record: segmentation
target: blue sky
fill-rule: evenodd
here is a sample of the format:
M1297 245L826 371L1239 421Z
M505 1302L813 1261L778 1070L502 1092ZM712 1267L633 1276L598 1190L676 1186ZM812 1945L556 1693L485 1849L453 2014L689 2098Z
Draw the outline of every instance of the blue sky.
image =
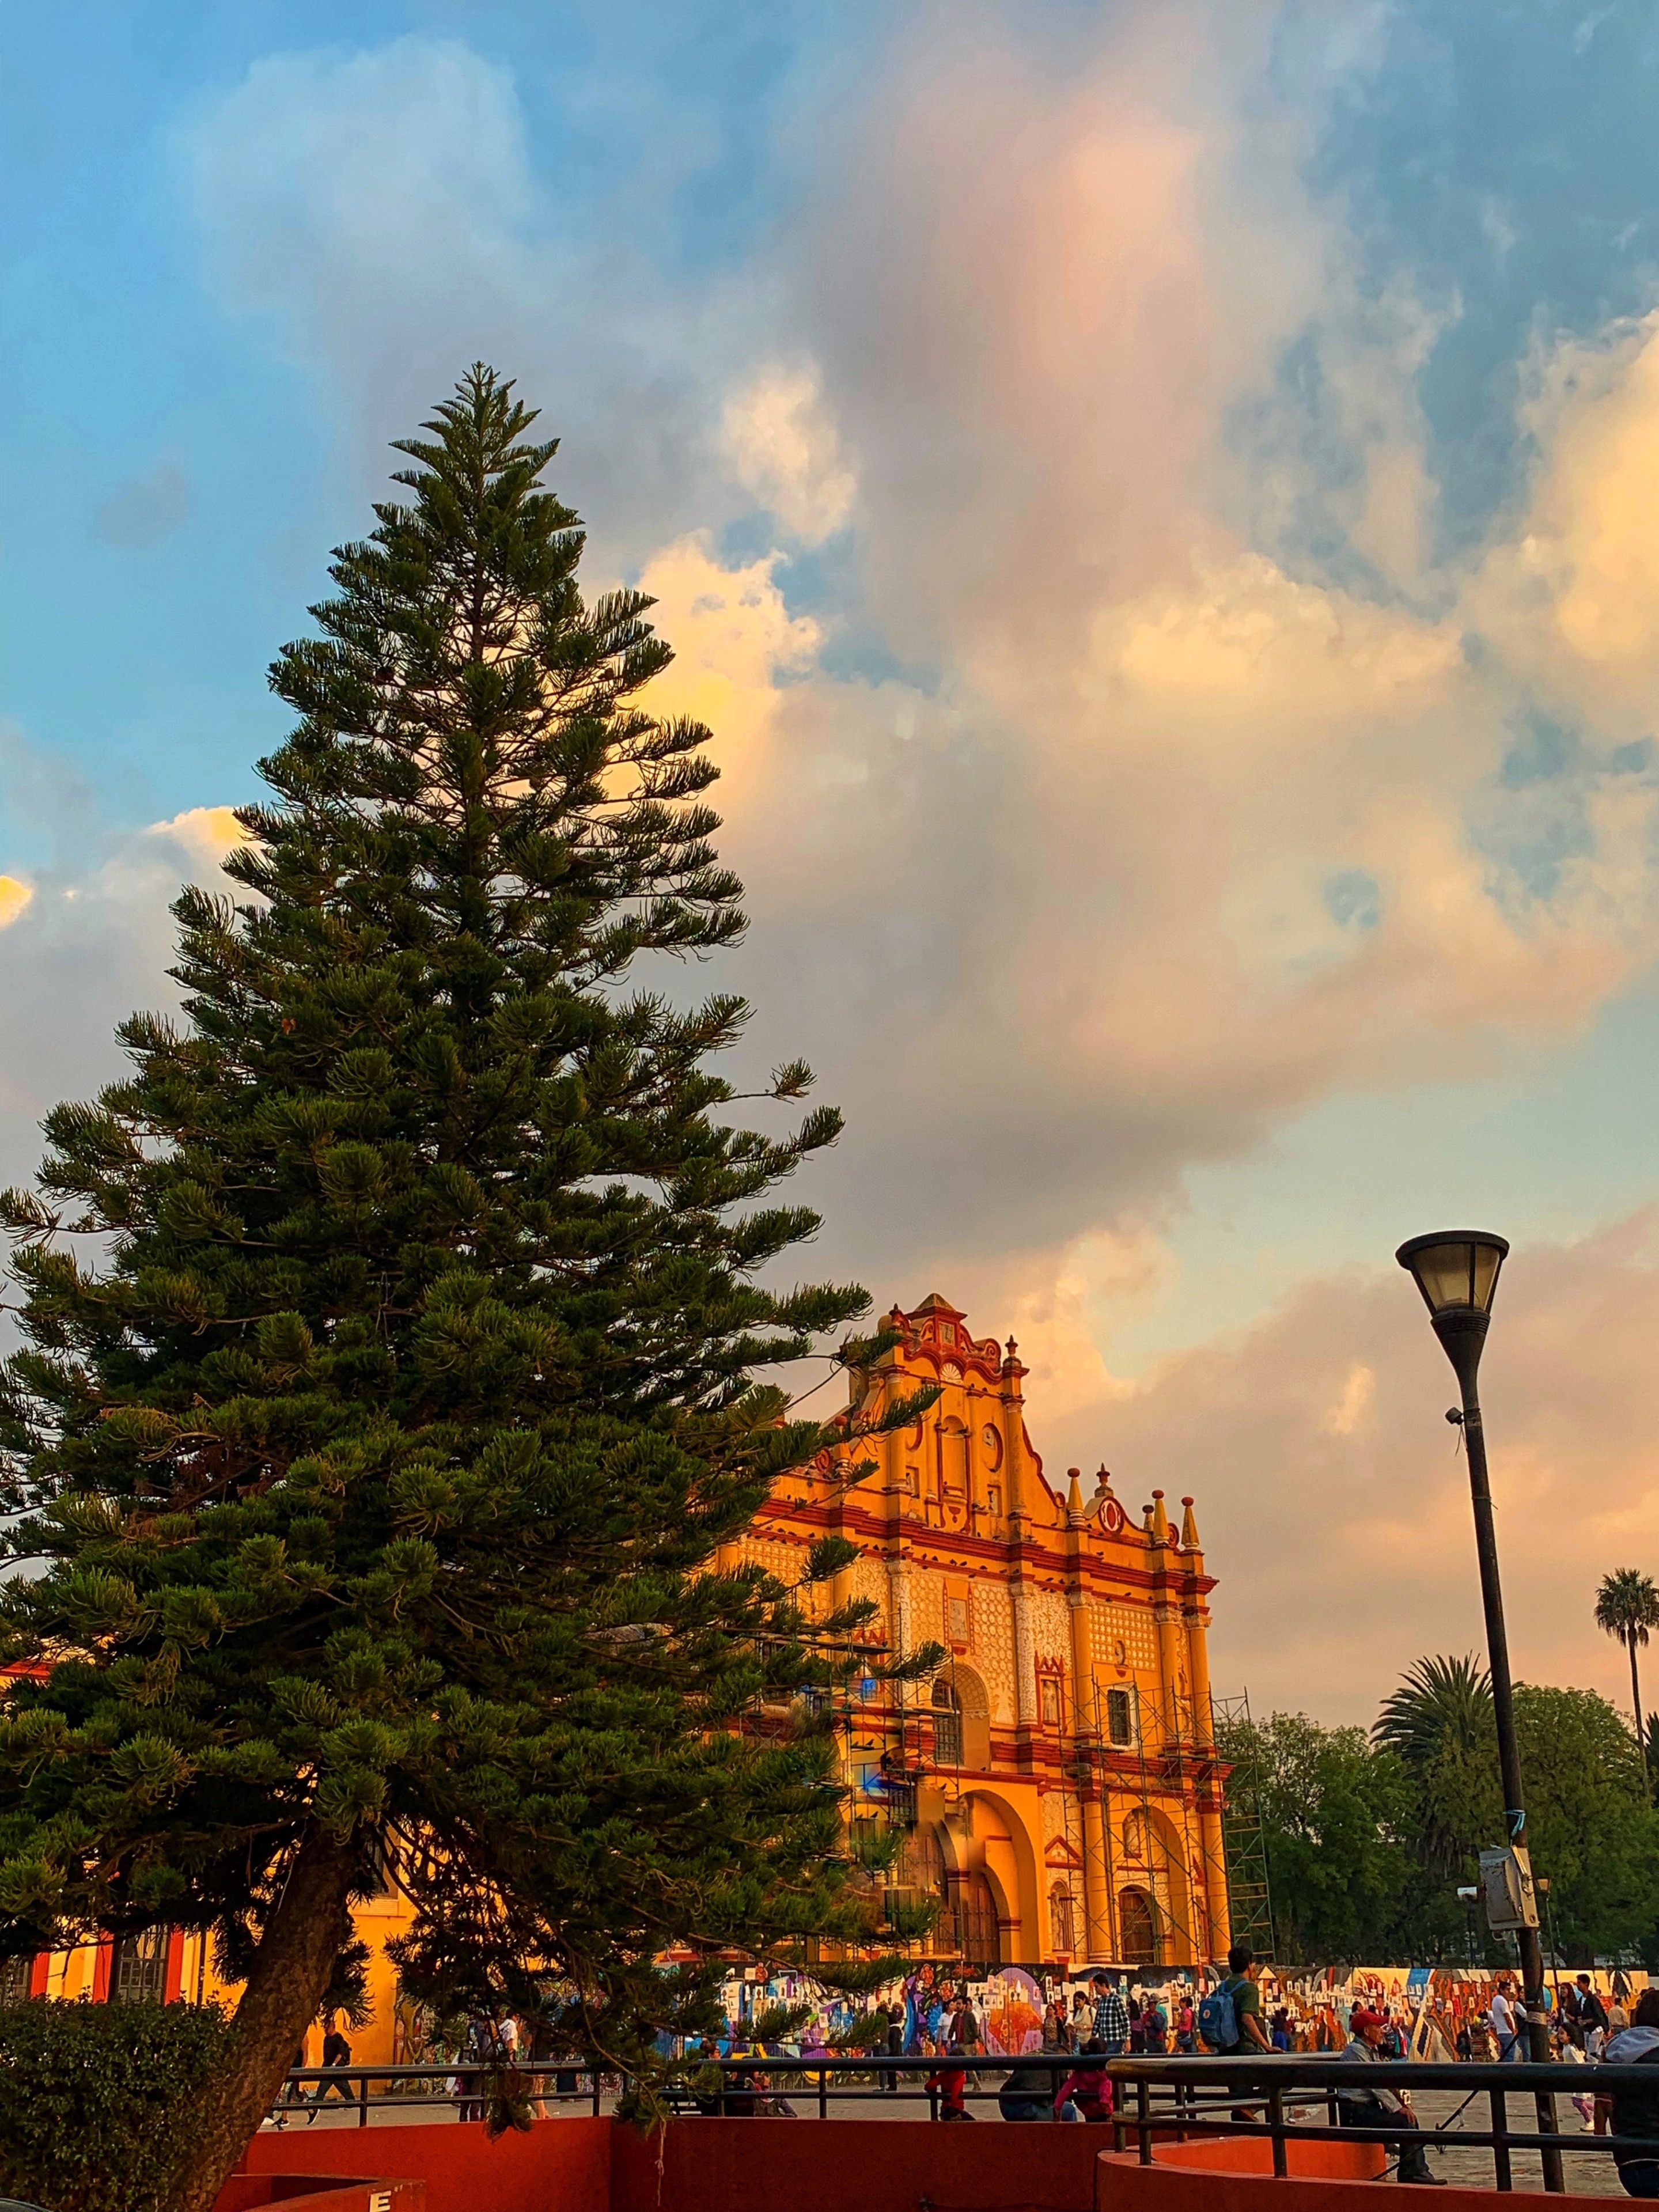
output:
M1241 1577L1284 1574L1252 1532L1262 1507L1404 1486L1437 1384L1376 1344L1393 1243L1443 1214L1484 1218L1516 1240L1514 1297L1564 1372L1516 1428L1532 1521L1575 1512L1582 1545L1516 1538L1539 1599L1535 1666L1616 1686L1616 1665L1575 1626L1596 1565L1634 1564L1658 1482L1647 1392L1659 915L1646 489L1659 489L1659 5L1317 5L132 7L105 3L0 25L0 246L6 296L0 779L0 1153L26 1173L39 1112L108 1069L112 1021L165 990L166 896L212 860L283 721L264 674L384 483L386 449L477 354L517 374L565 442L555 479L590 520L594 580L645 578L682 656L674 680L727 745L728 848L750 882L756 928L735 971L757 1002L756 1055L808 1053L852 1127L815 1188L829 1215L820 1257L910 1303L937 1286L1032 1349L1038 1440L1058 1460L1133 1445L1156 1474L1200 1460ZM1358 1504L1279 1593L1314 1640L1279 1670L1329 1680L1333 1710L1369 1694L1322 1590L1388 1549ZM1402 1542L1396 1658L1467 1632L1460 1557L1426 1583ZM1564 1441L1551 1413L1594 1365L1595 1414ZM1238 1625L1236 1668L1275 1685L1273 1638ZM1240 1394L1277 1405L1287 1360L1308 1363L1273 1420L1240 1437Z

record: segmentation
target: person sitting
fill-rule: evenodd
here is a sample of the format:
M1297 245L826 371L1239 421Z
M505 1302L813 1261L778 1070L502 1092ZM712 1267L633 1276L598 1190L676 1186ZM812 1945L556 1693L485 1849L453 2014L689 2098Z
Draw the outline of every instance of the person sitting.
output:
M1061 2121L1104 2122L1110 2119L1113 2108L1113 2083L1106 2073L1107 2054L1097 2040L1088 2042L1072 2072L1058 2089L1054 2099L1054 2112Z
M1601 2063L1611 2065L1640 2065L1655 2069L1655 2087L1651 2092L1624 2089L1595 2095L1594 2125L1596 2134L1612 2133L1615 2137L1637 2138L1638 2148L1613 2150L1620 2181L1627 2196L1646 2198L1659 2197L1659 1987L1650 1987L1641 1993L1632 2009L1630 2027L1611 2037L1603 2046ZM1653 2144L1650 2152L1638 2146Z
M1400 2094L1376 2082L1348 2082L1336 2089L1340 2125L1375 2130L1384 2124L1415 2131L1419 2124ZM1350 2040L1340 2063L1354 2069L1385 2064L1382 2051L1388 2024L1383 2014L1356 2006L1350 2015ZM1398 2179L1401 2183L1444 2186L1443 2179L1429 2172L1424 2147L1401 2136L1386 2137L1388 2147L1398 2154Z
M1061 2070L1057 2065L1042 2063L1033 2056L1028 2056L1008 2073L999 2092L998 2101L1002 2118L1007 2121L1048 2121L1054 2118L1054 2091Z

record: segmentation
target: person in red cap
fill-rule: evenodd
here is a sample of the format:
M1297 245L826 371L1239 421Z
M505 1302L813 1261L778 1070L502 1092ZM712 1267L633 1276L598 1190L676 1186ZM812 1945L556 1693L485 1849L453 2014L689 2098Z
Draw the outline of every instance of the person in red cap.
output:
M1376 2130L1385 2125L1416 2131L1419 2124L1402 2096L1376 2082L1366 2081L1337 2088L1339 2122L1344 2126ZM1388 2025L1385 2014L1363 2007L1355 2007L1349 2016L1349 2042L1340 2058L1355 2068L1386 2064L1382 2048ZM1444 2185L1443 2178L1430 2172L1424 2146L1403 2135L1389 2136L1387 2148L1398 2153L1398 2180L1403 2184Z

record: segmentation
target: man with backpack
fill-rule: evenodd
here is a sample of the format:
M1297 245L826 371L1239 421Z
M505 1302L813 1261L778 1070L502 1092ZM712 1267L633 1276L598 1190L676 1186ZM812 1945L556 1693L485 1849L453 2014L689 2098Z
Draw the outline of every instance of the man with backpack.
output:
M1255 1984L1260 1971L1250 1947L1237 1943L1228 1953L1229 1976L1201 1999L1198 2009L1198 2031L1208 2051L1222 2056L1252 2056L1271 2052L1271 2044L1262 2024L1260 1994ZM1232 2118L1237 2123L1258 2118L1260 2108L1240 2104L1233 2108ZM1255 2086L1247 2082L1229 2083L1230 2093L1237 2098L1250 2095Z
M1241 1944L1233 1946L1228 1955L1229 1975L1201 1999L1198 2009L1198 2031L1207 2050L1218 2055L1253 2055L1257 2051L1270 2051L1272 2045L1262 2025L1260 1994L1256 1983L1260 1970L1250 1947Z

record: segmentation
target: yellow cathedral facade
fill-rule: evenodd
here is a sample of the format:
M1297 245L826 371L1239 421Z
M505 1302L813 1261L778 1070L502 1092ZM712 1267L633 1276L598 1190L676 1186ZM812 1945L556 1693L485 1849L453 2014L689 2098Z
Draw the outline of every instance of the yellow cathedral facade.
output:
M902 1340L854 1382L850 1414L871 1419L928 1385L939 1399L911 1425L836 1446L776 1485L768 1507L722 1563L750 1560L793 1583L809 1545L829 1534L855 1543L859 1557L834 1579L828 1601L869 1601L875 1614L860 1635L876 1655L905 1657L932 1644L946 1655L928 1681L887 1686L871 1675L848 1698L841 1721L853 1821L903 1832L896 1862L881 1878L901 1897L939 1899L938 1931L925 1948L970 1966L1099 1964L1189 1967L1224 1954L1231 1937L1221 1814L1226 1769L1216 1749L1206 1650L1211 1589L1189 1498L1175 1520L1157 1490L1138 1514L1125 1510L1103 1467L1088 1497L1074 1468L1060 1490L1049 1482L1026 1427L1017 1345L975 1337L961 1311L937 1295L884 1320Z

